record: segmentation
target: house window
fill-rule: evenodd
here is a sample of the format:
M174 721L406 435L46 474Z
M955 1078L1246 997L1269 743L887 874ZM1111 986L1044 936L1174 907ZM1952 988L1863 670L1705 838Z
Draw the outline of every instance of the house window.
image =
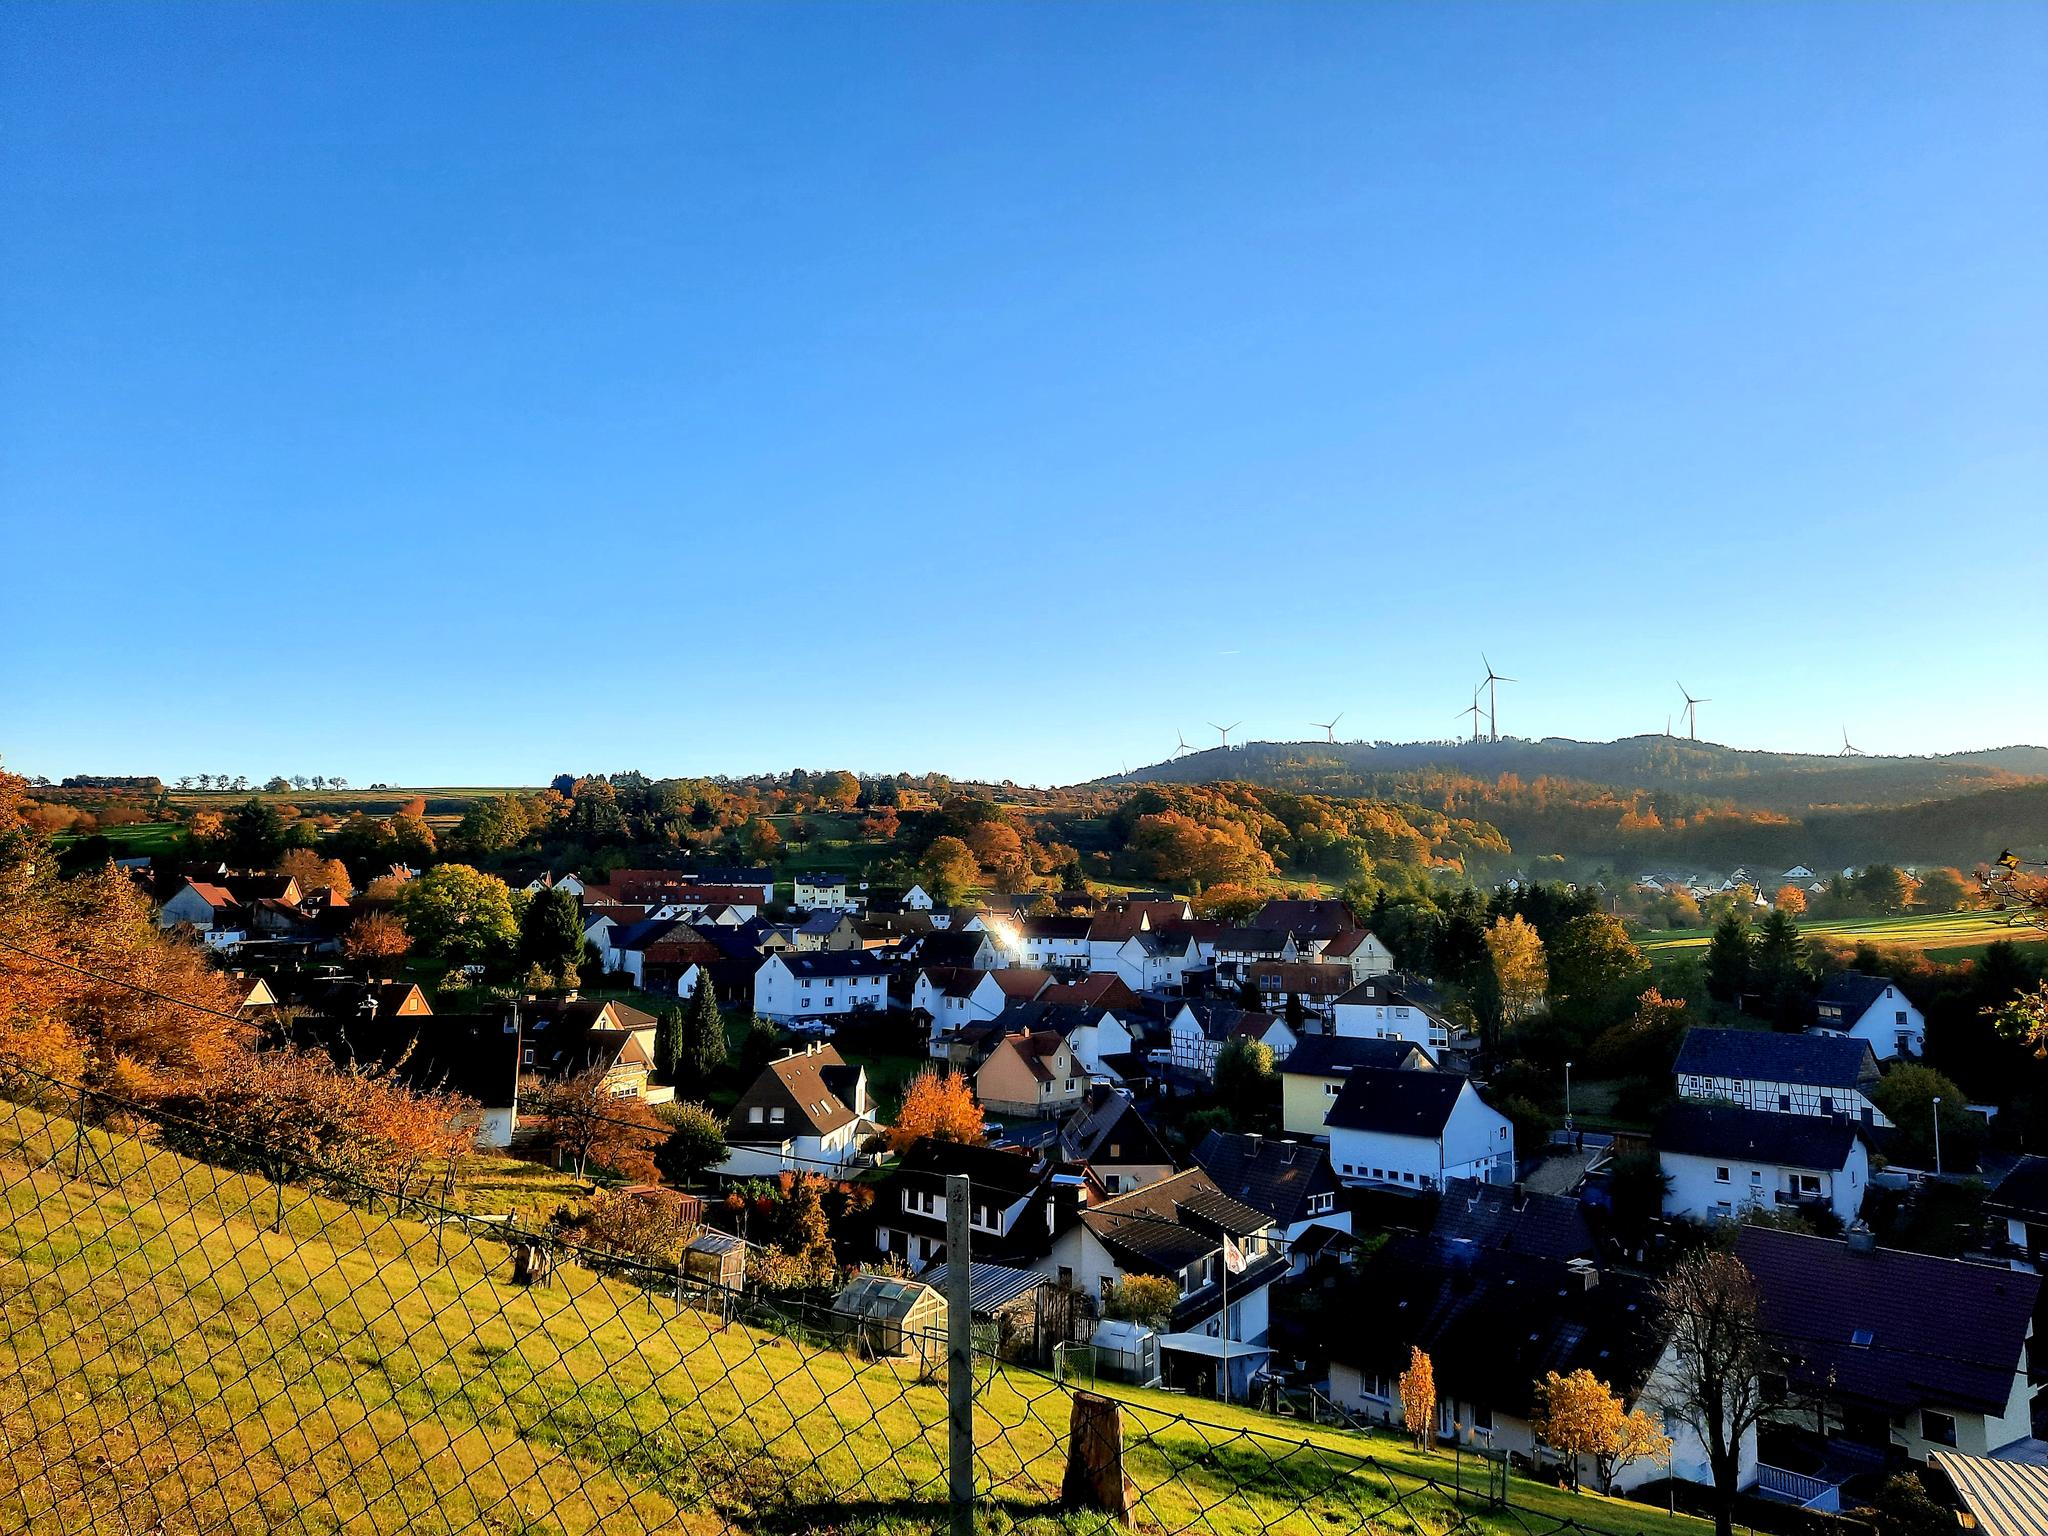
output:
M1790 1094L1781 1094L1778 1098L1778 1108L1780 1112L1790 1112L1792 1107Z
M1795 1186L1798 1192L1803 1195L1819 1195L1821 1191L1821 1180L1818 1174L1800 1174L1795 1176Z
M1821 1096L1821 1109L1823 1114L1832 1115L1835 1111L1835 1099L1831 1096Z
M1472 1404L1471 1421L1474 1431L1490 1434L1494 1427L1492 1414L1490 1406L1479 1404Z
M1923 1408L1920 1413L1922 1438L1930 1442L1952 1447L1957 1444L1956 1420L1952 1415Z
M1761 1169L1750 1169L1749 1174L1749 1181L1752 1189L1760 1189L1764 1183Z
M1731 1181L1731 1169L1726 1166L1717 1166L1715 1170L1715 1183L1726 1184Z
M783 1107L775 1106L770 1109L770 1123L779 1124L785 1122L785 1111Z
M1334 1197L1332 1193L1326 1192L1309 1196L1306 1209L1310 1215L1327 1214L1333 1209Z
M749 1123L756 1124L762 1123L764 1119L764 1111L762 1107L757 1105L750 1108L748 1117Z
M534 1064L535 1058L535 1048L531 1046L526 1046L523 1051L523 1064L530 1066Z

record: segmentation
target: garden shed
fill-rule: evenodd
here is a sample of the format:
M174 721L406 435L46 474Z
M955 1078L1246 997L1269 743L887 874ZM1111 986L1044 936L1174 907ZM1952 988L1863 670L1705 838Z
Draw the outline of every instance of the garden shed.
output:
M730 1291L739 1291L745 1280L747 1246L744 1240L732 1234L714 1230L706 1230L693 1239L683 1252L683 1273L688 1280Z
M835 1299L832 1309L834 1329L852 1336L860 1354L878 1356L911 1356L917 1358L922 1369L929 1371L943 1364L946 1351L947 1309L943 1294L923 1282L878 1274L858 1275Z

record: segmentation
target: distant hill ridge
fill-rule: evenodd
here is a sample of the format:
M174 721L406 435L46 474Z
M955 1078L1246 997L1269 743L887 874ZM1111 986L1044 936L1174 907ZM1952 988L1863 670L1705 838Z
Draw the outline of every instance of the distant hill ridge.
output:
M1253 742L1227 750L1212 748L1095 781L1096 785L1237 781L1302 793L1395 798L1427 793L1432 775L1563 779L1633 791L1662 791L1743 809L1802 815L1824 808L1883 809L2048 780L2048 747L2019 745L1933 756L1848 756L1755 751L1654 734L1604 743L1567 739L1394 743Z

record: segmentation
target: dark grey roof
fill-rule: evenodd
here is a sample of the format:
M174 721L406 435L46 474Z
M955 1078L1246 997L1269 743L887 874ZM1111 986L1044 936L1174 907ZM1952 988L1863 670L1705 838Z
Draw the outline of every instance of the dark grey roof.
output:
M1468 1244L1475 1249L1562 1261L1595 1255L1595 1244L1578 1200L1559 1195L1545 1194L1467 1179L1453 1179L1446 1183L1431 1234L1442 1244Z
M1173 1272L1220 1250L1224 1232L1240 1237L1265 1230L1271 1223L1267 1214L1223 1193L1203 1170L1191 1169L1082 1211L1081 1221L1122 1264L1132 1262L1158 1272Z
M929 1178L958 1174L969 1176L976 1191L995 1191L1015 1200L1035 1191L1045 1183L1051 1171L1045 1163L1026 1153L925 1137L906 1148L888 1177L919 1176Z
M2048 1156L2029 1154L2022 1156L1994 1188L1987 1201L1987 1207L1995 1211L2008 1212L2038 1222L2048 1222Z
M1685 1155L1812 1169L1842 1170L1849 1159L1858 1131L1849 1121L1815 1115L1785 1114L1683 1100L1669 1107L1658 1123L1654 1139L1659 1150Z
M1254 1033L1262 1035L1277 1016L1269 1013L1247 1011L1233 1003L1208 1000L1192 1000L1182 1004L1193 1017L1207 1039L1216 1042L1227 1042L1249 1018L1254 1024ZM1172 1017L1177 1020L1180 1015L1180 1006L1172 1009Z
M1344 992L1337 1000L1340 1004L1375 1006L1411 1006L1435 1015L1439 1005L1433 989L1414 978L1398 974L1387 974L1367 978Z
M1048 940L1059 939L1073 941L1087 938L1092 919L1086 916L1043 915L1026 917L1019 920L1019 932L1026 937Z
M1875 1058L1867 1042L1852 1037L1779 1033L1767 1030L1717 1029L1696 1027L1689 1030L1681 1046L1674 1069L1677 1074L1784 1082L1809 1086L1852 1089L1877 1074Z
M987 1314L1047 1283L1047 1277L1034 1271L993 1264L969 1263L969 1308L972 1313ZM948 1264L940 1263L925 1272L919 1279L945 1294Z
M1353 1069L1324 1119L1328 1127L1381 1133L1435 1138L1440 1135L1467 1080L1463 1075L1445 1072L1362 1067Z
M1096 1163L1105 1166L1128 1164L1162 1164L1171 1169L1174 1160L1155 1130L1139 1114L1129 1091L1097 1083L1059 1130L1059 1155L1067 1161Z
M1895 1413L1923 1404L2001 1414L2014 1388L2041 1279L2015 1270L1885 1248L1856 1253L1843 1241L1747 1225L1737 1235L1735 1254L1755 1277L1765 1329L1782 1343L1795 1384L1826 1385L1830 1395Z
M1431 1355L1438 1392L1518 1416L1529 1416L1538 1384L1551 1369L1566 1374L1583 1367L1629 1397L1645 1382L1661 1348L1646 1282L1501 1251L1451 1251L1426 1236L1397 1235L1363 1265L1353 1314L1373 1325L1334 1329L1330 1342L1335 1358L1392 1376L1407 1365L1411 1345Z
M1827 1027L1850 1027L1895 985L1891 978L1866 974L1851 969L1826 978L1817 995L1816 1010L1820 1022Z
M1194 1152L1194 1159L1224 1193L1266 1213L1277 1225L1286 1226L1302 1218L1304 1206L1310 1194L1333 1192L1337 1186L1325 1146L1212 1130Z
M1426 1051L1408 1041L1310 1034L1302 1037L1279 1067L1280 1072L1322 1076L1341 1074L1362 1067L1389 1069L1434 1067L1434 1063Z

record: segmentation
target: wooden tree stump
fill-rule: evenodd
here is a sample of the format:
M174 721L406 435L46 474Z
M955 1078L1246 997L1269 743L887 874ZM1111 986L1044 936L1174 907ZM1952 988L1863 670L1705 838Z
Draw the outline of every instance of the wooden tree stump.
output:
M1067 1463L1063 1485L1063 1501L1070 1507L1102 1510L1125 1526L1131 1525L1136 1491L1125 1472L1120 1405L1113 1400L1091 1392L1076 1392L1073 1399Z

